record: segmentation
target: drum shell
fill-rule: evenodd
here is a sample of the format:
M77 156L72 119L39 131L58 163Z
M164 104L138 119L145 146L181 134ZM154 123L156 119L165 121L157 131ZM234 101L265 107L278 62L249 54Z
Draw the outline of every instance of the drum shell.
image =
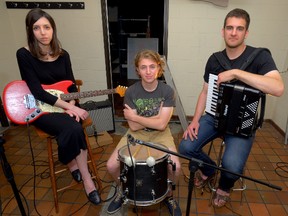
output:
M128 167L125 163L125 157L129 156L124 154L124 149L128 147L124 146L122 150L120 149L119 151L120 169L124 175L125 181L122 181L122 186L123 192L130 203L139 206L147 206L158 203L163 200L166 196L168 192L168 172L167 168L169 155L165 153L160 156L155 158L155 165L150 168L145 160L135 158L135 166ZM140 156L143 157L143 152ZM135 193L133 192L135 187ZM126 151L127 154L127 148Z

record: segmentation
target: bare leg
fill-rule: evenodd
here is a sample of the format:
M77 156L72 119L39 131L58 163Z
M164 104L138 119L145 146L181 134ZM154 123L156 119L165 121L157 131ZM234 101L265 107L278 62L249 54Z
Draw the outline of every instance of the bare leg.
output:
M72 172L78 169L78 166L76 160L75 159L73 160L67 164L68 168L69 168L70 172Z
M87 195L94 190L96 190L96 188L91 176L88 169L87 160L87 150L81 150L80 154L75 158L75 160L79 169L81 173L85 190Z
M110 174L113 178L115 182L116 182L119 187L120 183L120 182L118 178L120 175L120 162L116 159L118 159L118 149L115 149L112 154L108 160L106 165L107 167L107 169Z

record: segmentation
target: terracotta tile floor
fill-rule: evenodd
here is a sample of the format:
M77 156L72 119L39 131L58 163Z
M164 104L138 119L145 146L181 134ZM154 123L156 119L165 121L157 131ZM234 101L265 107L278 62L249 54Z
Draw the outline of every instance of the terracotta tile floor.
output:
M243 194L241 204L241 192L235 190L231 195L231 202L221 209L216 209L209 205L211 192L206 188L202 195L201 190L195 189L192 192L192 198L190 203L188 202L190 209L190 214L186 214L187 207L188 187L188 180L189 172L187 168L187 161L181 158L183 171L175 190L174 195L181 207L183 215L197 215L201 216L216 215L273 216L283 216L288 215L288 170L287 166L288 158L288 145L284 145L284 137L270 124L265 122L262 129L258 130L255 142L247 163L245 173L246 176L268 184L264 185L246 179L245 181L247 188ZM46 141L37 137L32 126L29 131L25 126L12 126L5 132L3 137L7 142L4 144L5 154L14 174L14 180L18 189L26 215L107 215L102 212L102 208L107 207L107 202L113 191L113 182L106 170L106 162L110 154L121 137L121 135L111 134L115 143L109 145L105 145L94 149L94 160L96 161L103 187L101 193L101 197L103 201L100 205L94 206L88 202L81 183L73 188L59 193L59 214L55 213L54 202L48 172L47 162ZM7 179L3 173L3 169L0 168L0 203L2 215L21 215L20 211L11 186ZM138 207L138 215L169 215L166 208L162 203L158 203L147 207ZM119 215L137 215L133 206L129 204L124 206L125 212ZM59 184L72 183L71 175L67 172L58 180ZM216 159L216 153L219 152L220 140L214 142L215 149L212 149L211 156ZM177 144L182 132L178 134L174 134ZM32 162L32 153L30 149L30 140L33 152L35 168ZM270 185L281 187L281 191L269 187ZM28 130L31 134L29 139ZM34 168L36 172L34 179Z

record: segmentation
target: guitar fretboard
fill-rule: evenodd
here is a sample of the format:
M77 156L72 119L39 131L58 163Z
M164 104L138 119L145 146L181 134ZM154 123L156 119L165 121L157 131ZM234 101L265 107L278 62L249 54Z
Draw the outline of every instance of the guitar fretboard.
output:
M116 90L114 89L108 89L106 90L99 90L91 91L81 92L77 92L65 94L61 94L60 97L63 100L68 101L70 100L84 98L97 96L111 94L116 93Z

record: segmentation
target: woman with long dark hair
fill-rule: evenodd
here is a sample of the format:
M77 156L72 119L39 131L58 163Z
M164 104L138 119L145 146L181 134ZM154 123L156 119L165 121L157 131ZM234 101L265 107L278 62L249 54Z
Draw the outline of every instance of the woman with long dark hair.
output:
M37 8L29 11L26 17L27 46L18 49L17 54L17 59L22 79L26 82L31 92L36 99L50 105L61 108L66 111L57 113L53 112L41 116L32 123L45 132L56 137L58 148L58 160L64 164L67 165L75 181L79 182L83 181L84 188L89 201L96 205L102 202L100 198L90 174L88 170L87 159L87 145L84 132L81 123L81 121L86 119L89 115L87 111L77 106L76 100L66 101L62 100L43 89L42 84L48 85L65 80L70 80L75 83L74 77L71 64L70 57L67 51L62 48L57 36L56 24L51 16L43 10ZM69 89L69 92L76 92L77 89L74 83Z

